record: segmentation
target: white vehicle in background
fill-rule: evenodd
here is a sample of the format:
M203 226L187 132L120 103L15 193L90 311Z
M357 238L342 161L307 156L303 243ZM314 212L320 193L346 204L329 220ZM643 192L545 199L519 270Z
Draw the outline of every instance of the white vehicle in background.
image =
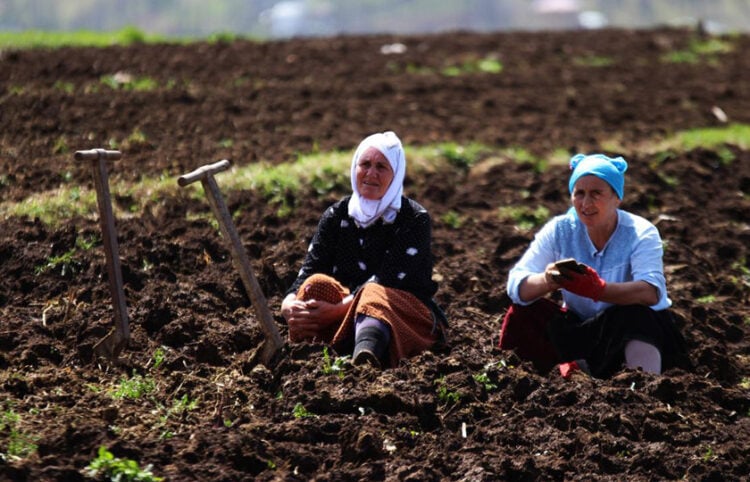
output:
M261 23L267 26L272 37L280 38L293 37L303 31L307 7L305 1L295 0L286 0L277 3L260 14Z
M284 0L276 3L268 9L261 12L259 20L268 30L270 37L275 38L288 38L300 36L312 36L329 35L334 33L331 17L332 6L327 2L311 2L303 0Z
M605 14L600 11L594 10L582 10L581 3L579 0L534 0L532 6L534 13L543 19L543 24L548 27L557 28L571 28L598 29L606 27L609 23Z

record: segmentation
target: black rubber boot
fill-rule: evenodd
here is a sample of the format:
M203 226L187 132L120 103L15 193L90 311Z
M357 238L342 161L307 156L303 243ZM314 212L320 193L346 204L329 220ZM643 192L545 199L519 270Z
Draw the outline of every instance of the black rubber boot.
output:
M377 368L382 368L382 363L381 361L387 347L386 335L377 327L372 326L363 328L357 333L355 340L355 345L352 363L355 365L360 365L369 364Z

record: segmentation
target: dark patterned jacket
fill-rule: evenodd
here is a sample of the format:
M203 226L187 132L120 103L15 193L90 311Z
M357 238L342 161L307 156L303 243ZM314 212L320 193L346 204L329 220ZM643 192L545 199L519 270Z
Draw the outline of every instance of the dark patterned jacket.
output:
M437 307L431 299L437 290L437 283L432 280L433 260L431 248L431 220L429 214L420 204L403 196L401 208L393 223L385 224L380 220L366 228L360 228L348 214L349 195L329 207L322 216L308 249L302 268L287 294L296 292L304 281L312 274L321 273L332 276L354 293L366 282L373 281L385 286L407 291L413 294L434 311Z

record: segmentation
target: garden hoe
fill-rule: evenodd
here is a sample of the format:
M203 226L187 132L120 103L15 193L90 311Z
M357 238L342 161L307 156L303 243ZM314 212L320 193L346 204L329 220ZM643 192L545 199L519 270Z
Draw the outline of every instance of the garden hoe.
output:
M109 283L113 304L115 319L115 326L109 333L94 346L94 351L97 355L106 357L112 360L117 360L121 351L128 345L130 334L127 309L123 287L123 281L118 250L118 244L110 195L106 162L121 159L121 152L117 151L100 149L75 151L74 157L78 161L88 161L92 162L94 182L97 198L104 250L106 257Z
M178 178L178 184L183 187L200 180L206 193L210 205L218 221L222 235L228 242L234 263L239 272L244 286L259 319L266 339L260 353L260 359L263 364L268 367L279 349L284 345L274 321L261 288L251 269L249 259L243 247L229 212L213 175L218 172L226 170L230 164L228 160L222 160L213 164L205 165L192 172Z

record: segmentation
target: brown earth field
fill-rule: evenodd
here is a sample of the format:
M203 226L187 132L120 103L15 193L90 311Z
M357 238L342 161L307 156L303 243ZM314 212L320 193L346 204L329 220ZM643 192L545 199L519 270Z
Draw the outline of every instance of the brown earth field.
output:
M0 52L0 480L31 481L107 480L86 470L103 446L122 462L129 460L158 476L171 481L342 480L747 480L750 469L750 158L747 140L661 149L659 144L691 129L750 125L750 36L703 37L693 30L658 29L561 32L344 37L261 43L246 41ZM287 343L268 364L260 364L261 320L244 287L200 184L179 189L176 178L202 165L229 158L234 170L261 162L286 167L304 153L351 152L363 137L381 130L396 130L407 148L407 158L421 146L436 146L435 168L408 169L405 191L432 212L437 300L450 317L449 342L384 371L352 366L344 356L315 343ZM506 276L544 219L568 208L567 166L546 159L593 151L622 155L630 162L623 207L655 222L665 241L665 269L677 323L685 336L694 368L673 368L658 376L625 369L609 380L541 371L497 346L500 319L510 303L505 291ZM347 171L327 183L268 193L245 188L222 192L283 340L288 333L278 305L300 266L308 242L325 207L350 191ZM113 327L113 303L97 208L45 222L39 215L11 215L11 207L63 189L72 204L93 194L92 162L74 160L75 150L117 147L123 158L108 163L131 338L117 361L95 355L94 347ZM152 196L135 196L121 187L161 178L173 181L174 189ZM381 53L382 46L405 45L402 53ZM232 173L215 174L219 189Z

